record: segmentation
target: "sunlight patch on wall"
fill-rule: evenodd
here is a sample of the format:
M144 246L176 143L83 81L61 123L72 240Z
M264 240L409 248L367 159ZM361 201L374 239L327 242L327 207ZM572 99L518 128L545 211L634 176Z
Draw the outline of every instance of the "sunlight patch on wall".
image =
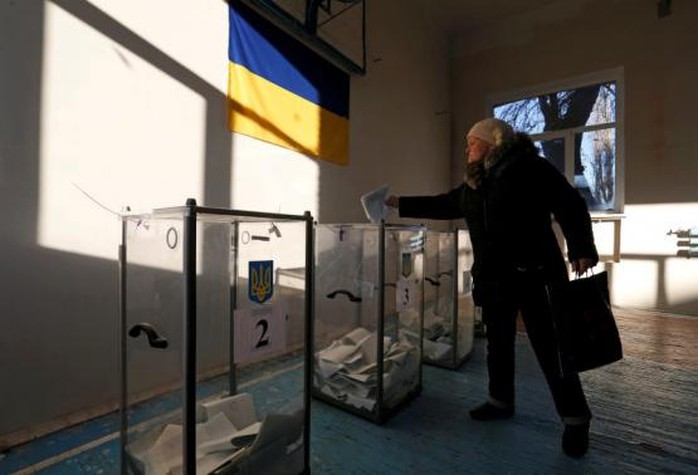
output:
M658 262L649 260L626 260L620 265L614 266L612 274L612 284L610 285L611 295L611 304L621 306L655 308L657 302L658 292Z
M235 134L233 142L233 181L231 197L232 206L237 209L302 215L304 211L310 211L316 220L319 207L318 201L319 185L319 167L316 161L304 155L239 134Z
M183 64L198 76L225 95L227 91L227 82L226 55L228 40L228 6L226 2L193 2L189 0L89 0L92 4L122 24L137 35L145 39L160 51ZM190 34L184 32L196 32Z
M667 203L665 204L635 205L626 205L624 213L626 215L622 223L621 252L625 254L637 254L671 256L676 255L676 236L666 234L670 231L680 228L688 228L698 225L698 203Z
M698 301L698 259L677 258L669 259L666 263L666 278L667 300L670 305L680 305L685 303Z
M46 6L43 74L38 241L41 246L91 256L115 259L121 234L119 218L91 201L78 187L111 210L118 211L127 205L136 210L183 205L187 197L202 198L205 127L205 104L201 97L92 28L49 2Z
M613 255L614 243L614 222L597 222L592 224L595 244L602 261L611 259Z

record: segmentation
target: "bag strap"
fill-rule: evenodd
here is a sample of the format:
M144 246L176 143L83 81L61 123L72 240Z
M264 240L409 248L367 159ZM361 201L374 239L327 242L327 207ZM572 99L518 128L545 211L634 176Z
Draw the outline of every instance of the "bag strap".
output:
M575 274L574 280L578 280L582 278L586 278L587 277L587 273L590 273L592 277L593 275L594 277L595 273L593 269L593 267L589 267L585 272L581 274L577 272L573 273Z

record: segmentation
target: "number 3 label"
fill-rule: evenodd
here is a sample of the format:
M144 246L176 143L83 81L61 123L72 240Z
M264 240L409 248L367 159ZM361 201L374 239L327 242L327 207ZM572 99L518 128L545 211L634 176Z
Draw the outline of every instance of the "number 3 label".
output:
M263 306L258 308L248 309L239 309L234 312L234 357L236 364L252 359L256 359L261 355L282 350L286 347L286 324L284 312L280 306Z

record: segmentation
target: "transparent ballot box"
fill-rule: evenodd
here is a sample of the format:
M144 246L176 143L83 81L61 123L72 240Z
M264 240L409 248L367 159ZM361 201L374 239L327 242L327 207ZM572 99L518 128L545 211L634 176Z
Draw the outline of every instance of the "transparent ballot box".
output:
M315 303L313 323L313 396L329 403L378 423L382 423L404 403L416 396L421 390L421 350L423 274L425 229L419 226L367 225L342 224L320 225L315 227Z
M191 199L183 207L157 209L144 214L128 213L122 216L122 243L120 247L121 385L121 449L122 473L139 474L296 474L309 472L309 413L311 353L305 349L310 340L310 312L313 288L304 284L311 281L313 217L262 213L200 207Z
M472 250L468 231L458 230L447 232L439 232L429 230L425 244L424 319L423 342L423 362L454 369L460 366L470 355L473 348L475 308L472 298L470 269L472 265Z

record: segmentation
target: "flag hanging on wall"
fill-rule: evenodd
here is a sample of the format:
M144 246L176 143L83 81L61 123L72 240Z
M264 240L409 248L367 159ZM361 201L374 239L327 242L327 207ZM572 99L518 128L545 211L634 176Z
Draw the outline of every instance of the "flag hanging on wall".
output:
M338 164L348 164L349 132L349 75L344 72L240 2L229 2L229 54L228 117L230 130Z

